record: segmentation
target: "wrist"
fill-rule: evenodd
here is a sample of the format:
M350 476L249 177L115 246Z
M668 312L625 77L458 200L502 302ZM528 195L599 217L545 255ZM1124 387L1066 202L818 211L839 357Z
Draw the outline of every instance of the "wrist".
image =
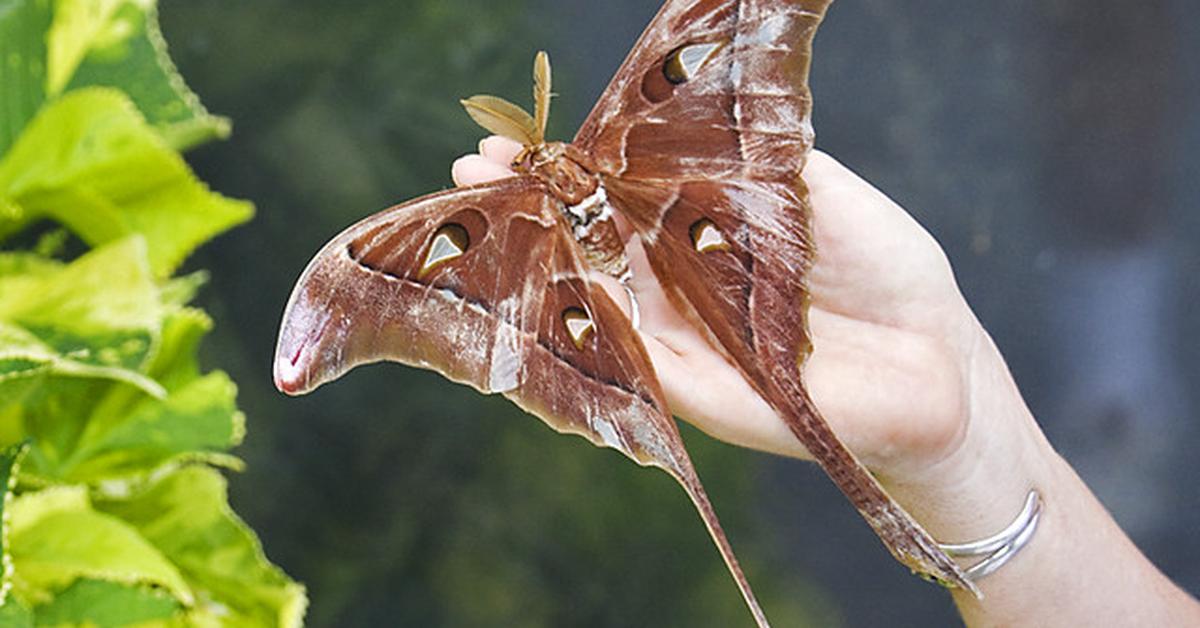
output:
M1023 400L1000 353L981 326L964 369L968 393L965 428L960 445L919 473L890 481L887 488L940 543L958 543L987 537L1006 527L1019 512L1030 489L1038 490L1043 504L1038 524L1027 545L996 571L977 582L985 597L977 599L967 591L953 590L954 599L967 625L1037 625L1068 626L1093 624L1101 618L1106 625L1191 625L1200 620L1200 606L1154 567L1123 532L1066 461L1053 450Z
M1029 490L1034 487L1044 492L1053 475L1053 461L1057 456L1043 436L1022 398L997 348L982 327L974 323L971 337L964 345L962 372L964 395L960 433L950 448L918 468L882 478L890 492L940 542L949 543L967 541L988 536L1005 527L1021 509Z

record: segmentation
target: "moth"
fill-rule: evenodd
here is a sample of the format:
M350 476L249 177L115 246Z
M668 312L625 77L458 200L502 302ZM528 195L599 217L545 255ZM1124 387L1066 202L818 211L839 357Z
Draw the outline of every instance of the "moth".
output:
M497 97L479 96L463 101L472 117L487 129L522 143L510 178L424 196L373 215L337 235L312 260L296 284L283 318L274 365L275 385L286 394L302 394L358 365L386 360L428 368L487 393L504 395L560 432L577 434L673 475L692 500L760 627L768 625L686 452L635 324L589 273L596 271L627 280L629 269L617 214L640 238L656 278L677 309L719 349L781 417L901 562L928 578L978 592L962 571L886 492L832 431L806 392L800 367L810 351L805 278L813 260L808 193L800 175L814 138L808 77L812 38L831 0L668 0L640 38L570 144L545 140L550 97L550 64L543 53L535 61L534 114Z

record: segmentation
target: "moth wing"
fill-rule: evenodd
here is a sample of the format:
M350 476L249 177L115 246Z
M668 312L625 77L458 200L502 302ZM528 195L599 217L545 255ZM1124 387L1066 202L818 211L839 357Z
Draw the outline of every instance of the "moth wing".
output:
M319 252L300 277L285 311L275 358L276 386L292 395L304 393L358 365L387 360L428 368L487 393L501 393L558 431L581 435L597 445L615 448L642 465L659 466L678 480L691 498L760 625L767 625L687 454L643 344L623 312L592 276L565 224L557 218L558 204L533 177L515 177L488 184L430 195L378 213L345 230Z
M643 180L689 177L751 178L789 181L797 178L813 141L810 94L807 84L812 38L830 0L704 0L699 2L668 1L638 41L580 129L573 143L593 158L599 170L613 176Z
M274 365L277 387L292 395L306 392L360 364L391 361L427 368L486 393L503 393L557 429L582 434L598 444L614 446L640 462L677 470L676 451L651 437L669 420L661 389L644 349L621 311L589 275L558 217L558 203L533 177L513 177L490 184L429 195L373 215L339 234L314 257L297 283L284 314ZM655 420L655 430L636 429L631 425L644 416Z
M655 275L675 306L721 350L770 404L867 521L898 560L918 572L972 591L978 591L955 562L940 550L929 534L898 505L829 427L804 388L800 366L812 349L807 323L808 292L804 281L814 255L807 228L808 200L801 181L793 185L760 181L678 180L666 185L632 181L613 177L604 182L610 199L639 233Z
M813 143L810 94L807 84L812 38L830 0L710 0L693 3L672 0L663 7L626 60L577 135L575 145L594 160L612 203L637 230L658 279L677 307L724 352L783 419L862 514L896 558L913 569L977 593L962 571L888 494L837 437L806 394L799 367L811 349L805 317L809 301L805 280L813 259L808 194L799 175Z

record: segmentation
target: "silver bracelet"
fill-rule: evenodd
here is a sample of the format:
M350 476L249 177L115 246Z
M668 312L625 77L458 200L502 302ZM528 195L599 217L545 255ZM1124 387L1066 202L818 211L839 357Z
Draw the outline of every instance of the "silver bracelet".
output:
M997 534L973 542L939 544L940 548L952 557L970 558L984 556L982 560L965 569L966 576L973 582L994 572L1005 564L1025 546L1033 536L1039 522L1042 509L1042 501L1037 489L1031 489L1026 498L1024 507L1015 520Z

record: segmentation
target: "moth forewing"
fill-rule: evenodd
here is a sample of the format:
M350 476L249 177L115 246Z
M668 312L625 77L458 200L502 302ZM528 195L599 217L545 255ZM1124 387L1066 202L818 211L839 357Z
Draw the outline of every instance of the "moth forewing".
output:
M911 568L978 595L978 588L920 525L902 509L838 437L807 394L798 364L812 348L803 317L807 288L803 279L813 258L808 197L799 182L806 155L812 149L811 98L807 85L813 35L831 0L672 0L665 4L598 101L571 144L602 173L609 198L639 236L658 283L700 332L716 342L857 508L898 560ZM738 238L739 233L757 234L751 239Z

